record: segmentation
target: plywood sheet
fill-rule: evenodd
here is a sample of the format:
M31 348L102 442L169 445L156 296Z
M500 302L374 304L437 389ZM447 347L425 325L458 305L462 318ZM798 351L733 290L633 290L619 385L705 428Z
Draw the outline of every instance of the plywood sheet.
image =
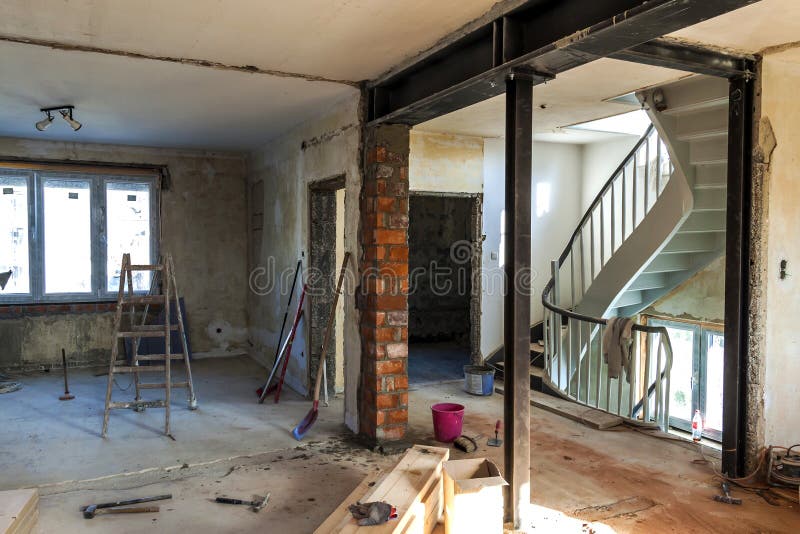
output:
M35 489L24 489L22 490L13 490L0 492L0 533L7 534L18 534L30 532L36 522L38 515L38 491Z

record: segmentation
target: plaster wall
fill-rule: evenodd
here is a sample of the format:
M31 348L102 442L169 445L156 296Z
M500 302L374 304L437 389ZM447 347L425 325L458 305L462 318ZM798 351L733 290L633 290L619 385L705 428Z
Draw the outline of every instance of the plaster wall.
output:
M532 227L532 241L533 295L531 299L531 324L541 321L544 311L540 299L542 289L550 277L550 262L561 253L583 213L581 209L582 183L582 147L578 145L540 142L534 142L533 148ZM503 139L486 139L484 146L484 198L483 233L486 237L483 243L483 285L481 339L481 351L484 357L488 356L503 344L503 279L500 261L501 251L501 215L505 202L505 147ZM537 204L542 213L537 215ZM542 188L536 184L548 184Z
M719 324L724 324L725 290L725 255L715 260L671 292L654 303L642 312L646 314Z
M246 275L245 160L243 155L236 153L168 149L0 138L0 159L4 156L36 159L89 161L103 163L166 165L169 169L171 182L168 189L161 191L161 252L170 252L174 259L178 286L186 303L190 341L194 352L218 355L239 352L246 343ZM64 347L71 361L80 364L106 360L110 348L111 312L48 314L0 320L0 353L4 354L1 366L60 365L60 348Z
M613 140L582 145L582 177L581 200L581 214L585 213L599 191L614 171L633 148L640 138L636 136L625 136Z
M331 109L328 114L299 126L250 153L248 176L251 184L263 180L265 191L260 249L251 278L251 289L248 299L249 334L254 358L267 367L272 366L292 272L298 259L302 259L304 271L308 272L309 222L309 183L340 176L345 176L344 219L344 248L352 254L353 260L342 297L344 313L343 335L344 353L345 424L354 431L358 431L357 406L357 390L361 351L354 288L358 255L359 201L361 178L359 166L360 148L360 133L359 96L355 94ZM286 379L288 385L304 395L310 388L307 339L309 332L308 321L303 321L294 344ZM272 284L283 273L284 284Z
M409 175L409 190L416 191L465 193L481 193L483 189L483 138L477 137L422 132L413 130L410 133Z
M764 178L762 237L766 245L761 286L757 289L765 299L763 323L764 327L764 440L767 445L791 445L800 441L800 414L797 409L800 392L800 359L796 356L800 348L800 333L796 325L800 310L800 242L797 238L797 207L800 202L800 187L797 176L800 157L797 148L800 144L800 106L796 100L797 87L800 82L800 49L796 48L764 56L762 64L761 97L761 121L769 120L777 143L770 157L766 157L767 168ZM788 276L783 280L779 275L779 263L786 259ZM769 148L762 145L763 151L768 152Z

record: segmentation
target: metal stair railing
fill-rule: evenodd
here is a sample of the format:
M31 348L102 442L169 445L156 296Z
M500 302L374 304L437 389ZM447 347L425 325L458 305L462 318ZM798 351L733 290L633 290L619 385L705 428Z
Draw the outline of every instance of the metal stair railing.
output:
M667 151L655 128L651 125L605 184L585 213L560 257L551 263L551 277L542 294L544 309L545 378L553 388L574 401L647 425L657 425L665 431L668 427L670 373L672 362L672 348L666 328L635 324L630 371L624 370L619 378L610 378L602 353L602 338L608 320L575 312L587 290L610 258L633 232L654 205L674 170Z

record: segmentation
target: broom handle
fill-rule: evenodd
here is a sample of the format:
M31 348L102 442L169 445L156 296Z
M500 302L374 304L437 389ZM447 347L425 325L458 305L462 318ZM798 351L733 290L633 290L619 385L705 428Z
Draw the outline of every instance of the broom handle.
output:
M326 356L326 351L329 341L335 317L337 304L350 255L350 252L345 252L333 302L321 350L320 362L318 368L314 393L314 398L315 406L319 400L321 381L323 377L324 366L322 364Z

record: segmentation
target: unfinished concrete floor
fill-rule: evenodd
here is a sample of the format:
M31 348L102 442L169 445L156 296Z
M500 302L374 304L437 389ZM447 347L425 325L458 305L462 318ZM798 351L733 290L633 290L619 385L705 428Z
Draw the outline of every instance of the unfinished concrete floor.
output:
M195 366L201 410L193 414L176 402L174 428L177 442L160 435L163 412L150 410L144 414L118 412L112 417L109 441L98 438L102 412L103 379L87 373L76 374L75 391L79 398L70 407L58 402L59 376L26 377L24 391L0 397L1 458L0 475L3 488L27 486L70 479L105 478L52 484L41 487L39 532L175 532L189 529L194 533L272 532L311 533L368 472L392 466L399 458L369 452L352 443L341 424L341 402L321 410L321 418L303 443L297 443L287 434L311 404L290 393L280 405L256 405L252 392L263 370L245 358L197 362ZM627 429L597 431L550 413L536 410L531 421L534 532L797 532L800 521L798 506L782 501L780 506L769 506L760 497L734 490L745 502L737 508L712 501L719 486L708 466L695 463L701 458L694 445L664 441ZM442 399L466 404L465 434L489 434L502 411L502 397L480 398L464 394L459 383L419 387L411 392L410 437L415 442L432 442L429 405ZM83 520L76 507L89 502L172 492L173 500L162 502L160 514ZM271 492L269 506L257 515L244 508L211 503L212 498L221 494L244 497ZM475 455L488 456L502 466L502 449L486 447L484 437ZM453 449L453 459L467 456Z

